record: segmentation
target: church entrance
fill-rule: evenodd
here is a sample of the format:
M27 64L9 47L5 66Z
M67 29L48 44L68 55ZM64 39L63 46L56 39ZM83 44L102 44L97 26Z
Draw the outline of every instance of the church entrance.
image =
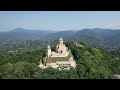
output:
M62 54L62 49L61 52Z

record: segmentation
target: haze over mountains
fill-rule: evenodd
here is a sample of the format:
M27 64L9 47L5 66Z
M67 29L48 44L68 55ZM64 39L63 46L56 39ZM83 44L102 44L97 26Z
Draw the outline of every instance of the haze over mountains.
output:
M79 41L85 43L92 44L90 45L100 46L104 47L109 50L116 50L120 48L120 30L118 29L114 30L116 29L103 29L99 28L89 29L84 29L75 31L75 30L59 31L43 30L29 30L21 28L19 28L6 32L0 32L0 41L13 40L35 40L52 41L57 40L61 37L65 40Z
M76 31L72 30L62 31L58 31L42 30L27 30L22 28L18 28L7 32L0 32L0 40L55 40L59 38L60 37L62 37L67 40L72 40L76 39L77 40L82 39L80 40L85 39L94 39L99 41L100 39L100 41L109 40L119 40L120 38L120 30L116 29L118 30L108 29L102 29L98 28L90 29L84 29Z

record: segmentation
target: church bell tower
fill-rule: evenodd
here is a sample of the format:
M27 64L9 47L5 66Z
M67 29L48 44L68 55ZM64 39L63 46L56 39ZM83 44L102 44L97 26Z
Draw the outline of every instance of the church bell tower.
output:
M48 43L47 50L47 56L50 57L51 55L51 49L49 44Z
M59 45L63 45L63 39L61 37L59 40Z

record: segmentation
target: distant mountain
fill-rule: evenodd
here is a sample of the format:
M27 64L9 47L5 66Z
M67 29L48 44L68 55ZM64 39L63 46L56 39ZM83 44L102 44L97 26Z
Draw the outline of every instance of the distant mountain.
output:
M94 28L96 29L84 29L80 31L78 31L75 35L75 37L78 39L85 38L92 39L90 38L94 39L93 38L99 41L113 40L119 40L120 38L120 30L116 29L118 30L106 29Z
M120 30L104 29L97 28L91 29L84 29L76 31L72 30L62 31L58 31L42 30L29 30L21 28L17 28L17 29L12 30L8 32L0 32L0 40L58 40L58 38L62 37L66 40L76 40L86 42L99 42L114 41L120 41Z
M63 40L68 40L72 39L75 35L77 31L69 30L67 31L60 31L53 33L48 34L47 37L48 40L57 40L61 37L65 39Z
M47 37L49 39L59 39L57 38L62 37L67 40L86 40L90 41L88 40L92 41L96 40L97 41L115 40L120 40L120 30L105 29L95 28L93 29L84 29L76 31L72 30L65 31L61 31L53 33L48 34Z
M86 43L99 47L106 49L108 51L115 51L120 50L120 30L119 29L115 30L109 29L104 29L97 28L93 29L85 29L78 31L75 35L73 39L77 41L83 42Z
M56 40L60 37L62 37L65 39L63 40L68 40L77 41L90 44L91 45L98 46L96 47L101 47L107 50L108 51L113 51L120 50L120 30L118 29L115 30L111 29L105 29L95 28L93 29L84 29L80 30L73 32L75 31L61 31L54 33L49 33L51 34L47 35L47 39L49 36L49 41L52 40Z
M51 33L55 32L56 31L42 30L29 30L21 28L17 28L17 29L12 30L8 32L0 32L0 39L5 40L41 40L45 39L46 35L50 34Z
M91 44L92 45L101 46L107 48L109 50L115 50L120 49L120 29L112 30L114 29L103 29L99 28L89 29L85 29L74 31L75 30L59 31L43 30L29 30L21 28L17 28L17 29L12 30L8 32L0 32L0 41L11 40L37 40L52 41L57 40L61 37L65 40L79 41L85 43Z

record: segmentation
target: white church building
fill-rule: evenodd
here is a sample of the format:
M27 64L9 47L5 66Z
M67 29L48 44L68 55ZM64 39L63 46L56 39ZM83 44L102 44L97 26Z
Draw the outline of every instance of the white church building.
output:
M51 51L50 45L48 45L48 49L47 54L48 57L64 57L68 56L69 52L68 53L68 49L65 45L64 43L63 45L63 39L61 37L59 40L59 44L57 44L56 49L56 53L55 51Z
M56 51L51 51L50 45L47 46L47 48L46 57L44 61L45 61L44 64L42 63L41 62L39 66L42 68L52 67L53 68L63 67L63 66L67 67L68 70L70 67L74 67L75 68L76 67L76 63L74 59L72 58L74 57L69 57L69 59L64 61L65 60L59 60L61 61L57 60L59 61L55 60L55 62L48 62L50 57L51 59L60 58L68 57L69 53L70 53L68 49L64 43L63 44L63 39L61 38L60 37L59 42L56 46Z

